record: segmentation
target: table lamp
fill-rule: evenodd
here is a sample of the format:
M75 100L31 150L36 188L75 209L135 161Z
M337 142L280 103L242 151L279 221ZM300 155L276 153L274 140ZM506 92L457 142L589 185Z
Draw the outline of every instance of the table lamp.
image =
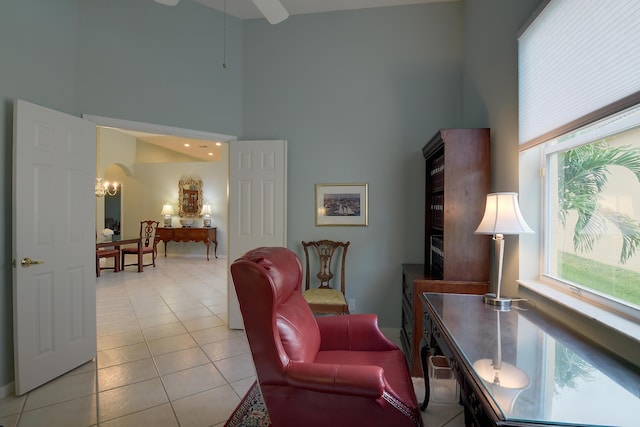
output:
M201 215L203 215L203 224L205 228L207 228L211 227L211 219L212 209L210 204L206 203L202 205Z
M161 214L164 215L164 227L171 227L171 217L174 213L173 208L171 204L167 203L168 204L164 204L162 209Z
M533 233L533 230L528 226L521 213L518 202L518 194L513 192L504 192L500 193L491 193L487 195L486 206L483 218L475 231L476 234L482 234L493 235L493 239L497 250L498 263L496 293L488 293L483 296L484 303L495 305L502 309L509 309L512 302L511 298L501 296L501 286L504 250L504 234L512 234Z

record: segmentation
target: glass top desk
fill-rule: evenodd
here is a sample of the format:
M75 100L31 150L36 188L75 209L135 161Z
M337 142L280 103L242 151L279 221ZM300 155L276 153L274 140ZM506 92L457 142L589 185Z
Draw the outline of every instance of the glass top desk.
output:
M425 356L430 346L431 353L440 351L447 357L460 387L462 401L465 406L465 424L477 426L576 425L640 426L640 368L627 363L540 313L532 304L521 302L507 311L498 311L495 307L482 303L482 296L432 293L425 293L420 297L424 307Z

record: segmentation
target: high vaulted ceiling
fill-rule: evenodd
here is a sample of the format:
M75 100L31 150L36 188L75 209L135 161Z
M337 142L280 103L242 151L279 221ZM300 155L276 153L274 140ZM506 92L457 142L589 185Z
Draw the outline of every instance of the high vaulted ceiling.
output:
M282 4L290 15L294 15L369 8L455 1L461 0L280 0ZM168 135L162 135L118 129L123 132L134 136L140 140L152 144L206 161L220 161L222 151L218 142L184 138ZM252 0L227 0L226 12L230 15L240 19L259 19L263 17ZM192 0L220 11L224 11L224 0Z
M360 9L380 7L443 2L461 0L279 0L290 15L294 15L335 11ZM229 15L242 19L249 19L262 18L262 15L254 4L252 0L227 0L226 10ZM224 11L225 0L193 0L197 2L220 11Z

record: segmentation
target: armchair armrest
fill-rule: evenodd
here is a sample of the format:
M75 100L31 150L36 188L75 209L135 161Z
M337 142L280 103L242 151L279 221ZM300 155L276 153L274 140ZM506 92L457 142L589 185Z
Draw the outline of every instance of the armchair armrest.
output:
M352 315L344 315L320 317L316 319L320 332L321 340L320 347L320 351L337 350L366 351L384 351L397 349L397 346L387 339L378 327L378 317L374 314L354 314Z
M290 362L287 371L288 383L292 386L318 392L340 394L365 397L375 399L381 397L385 389L384 369L378 366L366 365L353 365L331 364L296 362Z

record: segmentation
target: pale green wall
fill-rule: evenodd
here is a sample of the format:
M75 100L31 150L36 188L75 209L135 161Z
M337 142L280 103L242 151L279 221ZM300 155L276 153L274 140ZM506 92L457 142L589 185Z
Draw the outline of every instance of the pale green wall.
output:
M136 158L136 138L130 135L108 128L97 128L97 164L96 168L97 174L103 177L106 181L113 182L118 182L120 186L133 171ZM104 226L105 197L96 197L96 232L100 233Z
M129 173L133 172L135 165L138 150L136 146L137 138L133 136L114 129L99 127L97 130L97 153L98 161L97 172L104 174L108 167L113 164L118 164ZM105 175L105 179L111 179L110 175Z
M172 219L174 227L180 227L178 213L178 182L189 177L203 180L203 200L212 204L213 213L212 218L212 226L217 227L218 241L218 255L226 255L227 249L227 204L226 200L227 188L228 164L225 160L218 162L142 163L136 164L134 176L128 181L128 189L123 203L126 207L126 222L130 227L146 219L156 219L163 225L164 218L160 213L163 204L168 201L173 205L175 214ZM173 242L168 245L168 254L201 257L205 263L205 246L199 242L179 243ZM194 226L202 227L202 218L194 218ZM223 159L227 158L228 145L224 144ZM159 253L164 254L164 244L159 244ZM213 259L213 246L209 252Z
M77 0L2 0L0 4L0 147L0 175L2 182L0 189L0 199L5 207L0 212L0 275L2 280L0 290L0 388L13 380L12 289L11 210L7 207L12 206L12 166L13 101L17 97L69 113L78 113L75 105L76 51L77 34L76 25L78 17Z
M245 23L244 67L244 138L282 138L288 140L288 247L303 256L301 241L325 238L352 242L347 256L346 287L347 298L356 298L356 312L379 313L381 326L399 327L401 316L401 264L423 262L424 198L424 162L420 149L440 127L455 127L461 124L463 37L461 2L433 4L294 16L276 27L259 20ZM348 183L365 182L369 184L369 227L315 227L314 184L319 183Z
M0 198L6 206L11 206L13 107L14 99L19 98L73 115L88 114L234 135L242 132L242 22L231 17L227 19L227 70L222 69L223 50L222 14L192 1L183 1L173 9L150 1L108 0L2 0L0 4L0 142L0 174L3 184L0 188ZM6 208L0 212L0 272L3 284L0 293L0 394L6 391L2 388L13 381L11 233L11 214Z
M518 191L518 90L517 33L539 6L542 0L464 0L464 37L465 53L463 87L463 126L468 127L490 127L491 133L492 191ZM505 295L513 295L517 294L518 262L518 236L505 236L505 257L502 282Z
M299 240L321 237L344 238L352 241L348 273L349 295L357 299L358 312L379 312L381 326L400 327L400 263L422 261L424 166L419 149L438 128L465 125L498 127L498 134L516 125L499 122L504 104L511 109L516 95L511 82L501 91L501 82L512 74L492 76L491 60L515 67L515 54L496 50L493 45L506 36L512 44L513 28L519 26L530 2L518 1L524 10L506 0L474 0L345 12L295 16L274 27L261 20L241 22L230 17L227 23L227 70L222 69L222 15L195 2L183 1L175 8L162 7L151 1L109 0L11 0L0 2L0 136L4 148L0 153L3 180L0 196L7 206L11 204L12 104L16 97L75 115L83 113L254 138L289 139L288 245L300 253ZM370 227L314 227L313 194L315 182L355 182L370 184ZM2 240L0 268L5 282L0 295L0 388L13 380L11 285L11 215L5 211L0 213ZM500 143L512 157L514 147L499 135L494 141L494 153L501 152ZM467 43L487 56L472 59ZM515 163L509 171L507 176L518 176ZM475 13L485 22L472 22Z
M227 70L222 67L224 55L223 35L223 14L193 1L182 1L175 7L162 6L151 0L77 0L79 11L77 69L76 73L77 107L82 113L106 117L233 135L240 135L242 128L242 22L232 17L227 17Z

